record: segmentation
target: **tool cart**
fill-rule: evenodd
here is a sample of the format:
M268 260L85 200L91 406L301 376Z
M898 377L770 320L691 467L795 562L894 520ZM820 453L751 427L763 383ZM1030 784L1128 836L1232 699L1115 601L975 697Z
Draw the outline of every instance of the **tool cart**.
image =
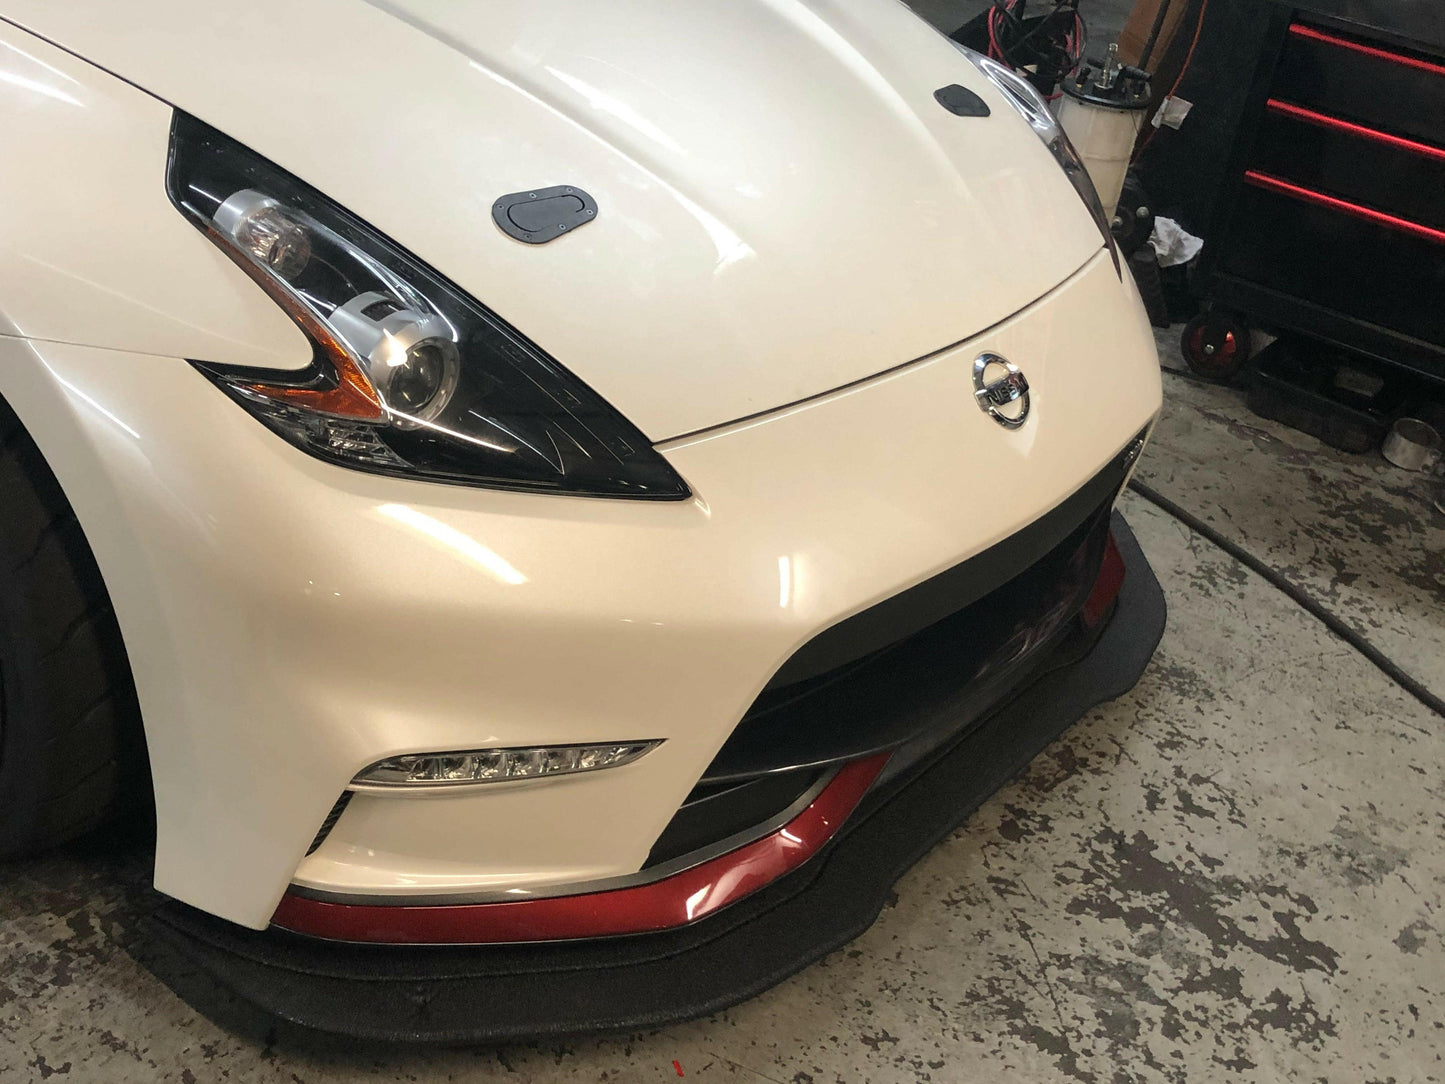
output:
M1206 244L1195 281L1206 307L1185 329L1182 344L1187 361L1200 372L1226 378L1249 358L1251 324L1293 334L1433 380L1445 381L1445 5L1407 0L1320 0L1312 4L1221 5L1221 12L1199 11L1198 55L1178 93L1194 100L1194 117L1145 154L1141 166L1149 190L1174 193L1177 214L1204 235Z

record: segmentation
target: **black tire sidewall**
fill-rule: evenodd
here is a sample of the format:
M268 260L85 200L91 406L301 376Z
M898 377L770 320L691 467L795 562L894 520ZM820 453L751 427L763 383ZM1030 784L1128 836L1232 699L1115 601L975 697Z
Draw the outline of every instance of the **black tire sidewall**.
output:
M29 612L29 595L22 576L13 567L16 555L0 551L0 851L19 849L36 834L34 820L42 806L51 784L45 745L47 737L43 723L47 716L38 646Z

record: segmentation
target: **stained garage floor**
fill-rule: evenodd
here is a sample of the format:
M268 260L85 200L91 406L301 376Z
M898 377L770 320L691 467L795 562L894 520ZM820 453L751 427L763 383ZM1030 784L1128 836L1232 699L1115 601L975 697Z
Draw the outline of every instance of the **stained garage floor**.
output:
M0 1082L48 1079L112 1082L535 1081L771 1081L789 1084L912 1081L1442 1080L1445 1074L1445 724L1267 582L1133 494L1122 504L1167 592L1171 621L1155 660L1133 693L1088 715L898 884L895 900L866 935L773 991L710 1019L629 1037L498 1049L448 1050L364 1046L279 1027L222 998L155 948L145 933L147 855L143 830L125 827L51 857L0 870ZM1240 393L1166 374L1166 411L1140 477L1302 586L1436 692L1445 692L1445 526L1412 478L1374 457L1350 457L1248 414ZM210 1018L177 997L171 986L201 997ZM1179 365L1169 337L1161 337L1166 365Z

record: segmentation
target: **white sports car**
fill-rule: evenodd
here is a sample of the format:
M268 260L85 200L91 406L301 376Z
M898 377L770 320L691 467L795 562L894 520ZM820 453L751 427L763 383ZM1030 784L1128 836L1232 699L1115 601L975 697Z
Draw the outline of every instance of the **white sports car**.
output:
M254 0L247 4L0 0L0 728L0 854L21 854L68 839L125 806L154 801L159 920L186 953L272 1013L350 1034L464 1039L643 1025L712 1010L765 988L868 926L900 872L1082 711L1134 684L1164 627L1159 587L1113 505L1161 404L1154 340L1085 173L1038 93L1007 69L957 47L891 0L490 0Z

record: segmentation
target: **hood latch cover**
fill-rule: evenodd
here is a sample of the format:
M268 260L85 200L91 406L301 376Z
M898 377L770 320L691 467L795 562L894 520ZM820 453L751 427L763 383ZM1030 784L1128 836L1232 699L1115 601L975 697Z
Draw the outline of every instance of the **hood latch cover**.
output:
M542 244L593 220L597 213L597 204L589 194L573 186L555 186L506 194L495 201L492 208L493 221L510 237L529 244Z
M946 109L955 115L969 117L989 117L990 109L986 102L972 91L957 84L953 84L938 89L934 93L935 100Z

